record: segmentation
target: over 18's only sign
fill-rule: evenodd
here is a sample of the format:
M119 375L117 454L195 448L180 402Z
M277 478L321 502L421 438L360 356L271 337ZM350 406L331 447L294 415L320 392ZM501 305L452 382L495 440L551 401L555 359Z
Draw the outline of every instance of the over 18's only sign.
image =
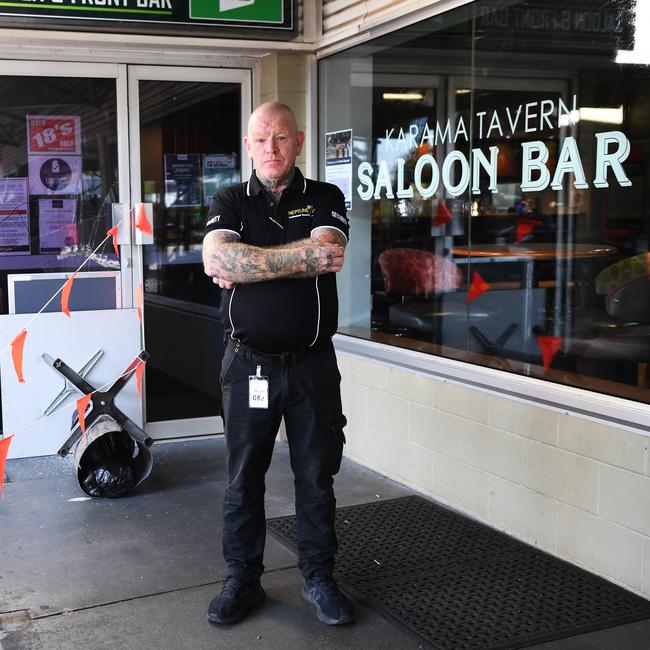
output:
M56 153L74 155L81 155L81 139L80 116L27 115L28 155Z

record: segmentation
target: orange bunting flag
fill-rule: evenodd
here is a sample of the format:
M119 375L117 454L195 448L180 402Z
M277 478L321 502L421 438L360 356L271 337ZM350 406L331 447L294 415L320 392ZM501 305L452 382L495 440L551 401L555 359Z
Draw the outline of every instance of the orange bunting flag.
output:
M24 383L23 370L22 371L23 361L24 345L27 334L27 330L23 329L13 340L11 343L11 351L13 364L19 383Z
M542 222L535 220L522 218L518 220L517 227L516 243L519 243L533 231L535 227L542 224Z
M120 256L119 255L118 243L117 239L118 235L118 226L114 226L106 232L106 236L112 236L112 241L113 245L116 255Z
M85 438L86 431L85 416L88 405L92 398L92 394L87 394L77 400L77 408L79 423L81 430Z
M473 274L473 277L469 293L468 294L468 303L471 302L485 292L490 289L490 286L482 277L476 270Z
M147 217L146 214L144 203L139 203L138 205L136 223L135 222L136 228L140 229L144 233L153 234L152 226Z
M76 272L66 280L61 293L61 306L62 312L70 318L69 301L70 294L72 287L76 274Z
M437 211L433 221L433 226L437 227L441 226L447 223L452 219L452 215L443 199L440 199L438 205Z
M541 351L544 370L544 372L547 372L562 344L562 337L558 337L538 335L536 338Z
M11 440L13 438L13 434L0 440L0 493L4 498L5 465Z
M140 397L142 397L142 392L143 376L146 362L143 361L137 366L136 371L136 385L137 391Z
M139 283L137 289L137 307L138 317L141 323L143 319L142 314L143 298L143 294L142 285L143 284Z

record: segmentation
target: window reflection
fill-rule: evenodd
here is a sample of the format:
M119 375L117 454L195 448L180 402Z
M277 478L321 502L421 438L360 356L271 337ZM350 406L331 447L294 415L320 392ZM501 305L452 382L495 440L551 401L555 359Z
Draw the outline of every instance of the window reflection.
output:
M140 119L142 195L144 201L153 203L154 221L154 244L145 247L145 294L184 301L186 308L191 304L215 304L217 289L202 272L201 249L205 219L212 195L220 188L240 181L239 132L239 86L231 84L155 81L140 81Z
M118 200L116 98L115 79L5 76L0 81L0 286L8 287L7 275L16 275L19 281L27 274L52 272L54 290L60 287L66 276L61 272L74 271L95 251L82 270L117 274L119 261L110 241L96 251L112 224L112 203ZM18 308L10 302L11 291L0 290L0 315ZM55 300L46 311L60 310L60 304ZM39 306L34 304L25 309L36 311L47 301L46 297ZM90 303L83 308L93 309Z
M476 2L320 61L322 122L327 132L350 129L354 132L352 234L348 252L349 266L341 276L341 332L649 402L650 321L648 241L650 226L648 187L649 69L640 65L615 63L621 52L643 50L634 27L633 2L597 3L588 11L580 1L548 6L525 1L507 2Z

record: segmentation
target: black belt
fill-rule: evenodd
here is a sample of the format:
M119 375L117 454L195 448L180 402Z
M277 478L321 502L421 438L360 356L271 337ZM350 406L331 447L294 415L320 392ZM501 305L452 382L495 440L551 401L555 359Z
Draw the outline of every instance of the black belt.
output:
M236 340L229 339L228 346L233 347L236 354L241 354L247 360L260 365L270 365L285 367L295 365L308 356L332 346L331 340L313 347L299 351L290 351L274 354L263 353L253 349Z

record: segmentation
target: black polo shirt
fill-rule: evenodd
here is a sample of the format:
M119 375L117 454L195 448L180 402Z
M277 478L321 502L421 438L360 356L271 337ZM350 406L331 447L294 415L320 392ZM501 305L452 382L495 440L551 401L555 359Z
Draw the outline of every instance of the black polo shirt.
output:
M226 334L252 348L265 353L305 350L329 340L336 331L338 322L338 303L335 273L328 273L312 278L282 279L238 285L232 290L222 291L219 313ZM261 247L275 246L310 237L314 230L325 227L339 230L347 239L349 231L343 194L335 185L306 179L296 167L294 178L277 206L265 191L254 173L248 182L226 188L214 194L208 215L205 233L215 230L231 232L239 236L241 242Z

